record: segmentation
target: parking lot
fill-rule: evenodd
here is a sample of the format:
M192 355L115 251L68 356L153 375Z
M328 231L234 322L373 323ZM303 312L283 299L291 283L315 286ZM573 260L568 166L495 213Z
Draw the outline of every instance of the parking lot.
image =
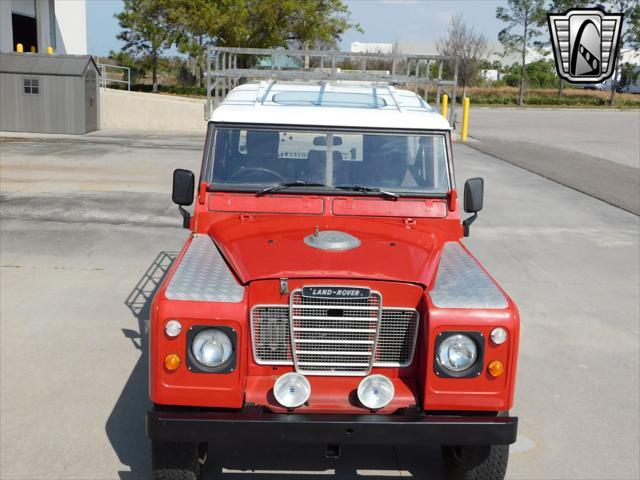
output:
M176 166L199 171L202 138L179 135L137 135L131 132L104 132L78 138L3 138L0 148L1 229L0 234L0 366L2 379L0 401L0 477L4 479L134 479L149 477L149 449L144 433L144 412L148 409L146 335L151 295L187 235L169 195L171 172ZM488 119L470 130L476 144L454 146L458 186L473 175L485 177L485 207L465 242L517 303L523 320L514 415L520 416L519 441L512 449L508 479L637 479L640 475L638 453L640 446L640 220L626 205L617 205L597 192L585 192L550 174L536 174L531 155L517 158L518 144L567 151L591 156L596 168L610 163L628 168L631 184L639 178L637 131L613 136L587 134L599 122L623 130L638 124L639 112L556 112L556 120L567 127L550 138L538 129L539 121L527 112L507 113L502 120L490 111L477 112L476 119ZM239 480L330 478L336 480L399 478L440 479L442 474L438 449L346 448L340 460L326 460L320 448L258 450L230 445L211 450L203 478ZM515 157L501 161L507 150L496 140L517 120L521 128L502 138ZM543 150L562 164L563 153ZM632 203L640 190L624 193ZM571 180L571 168L560 172ZM574 168L574 178L585 174Z

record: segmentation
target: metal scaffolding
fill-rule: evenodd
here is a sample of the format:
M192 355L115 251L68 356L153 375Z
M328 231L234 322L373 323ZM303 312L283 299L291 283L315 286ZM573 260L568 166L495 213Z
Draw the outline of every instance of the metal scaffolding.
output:
M454 121L454 117L459 61L458 57L431 55L344 52L331 50L302 50L215 47L208 47L207 52L207 102L205 108L205 118L210 118L213 110L222 102L229 91L242 83L253 80L273 80L306 81L347 81L370 82L374 84L400 86L418 92L419 86L424 86L424 99L428 102L429 89L435 89L436 104L440 104L441 94L445 91L451 93L451 109L449 115L450 124ZM446 62L454 62L453 78L447 79L443 78L445 70L443 67ZM376 70L370 67L383 65L389 68Z

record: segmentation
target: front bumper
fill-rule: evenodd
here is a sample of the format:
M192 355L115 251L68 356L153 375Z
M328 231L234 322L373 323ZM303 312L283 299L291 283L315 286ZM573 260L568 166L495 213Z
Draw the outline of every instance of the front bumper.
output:
M259 410L247 409L239 412L167 412L156 410L147 413L146 424L147 435L151 440L167 442L198 442L215 441L253 443L357 444L362 445L423 445L427 444L466 445L510 444L516 441L518 418L514 417L472 416L447 416L418 414L384 415L275 414Z

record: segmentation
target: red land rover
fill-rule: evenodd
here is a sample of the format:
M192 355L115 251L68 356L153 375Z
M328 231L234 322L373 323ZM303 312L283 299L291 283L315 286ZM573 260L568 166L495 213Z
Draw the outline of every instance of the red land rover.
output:
M154 406L147 416L154 476L160 479L196 479L205 450L214 451L217 442L325 444L329 454L337 455L344 444L441 445L447 476L458 479L501 479L505 476L509 445L516 441L517 419L508 414L513 402L520 318L513 302L461 242L483 204L483 179L471 178L464 186L464 210L471 215L462 222L453 170L450 124L413 92L379 84L349 83L296 84L271 82L245 84L231 91L210 120L193 214L182 208L194 202L195 174L186 170L174 171L173 195L191 235L154 298L150 329L150 396Z

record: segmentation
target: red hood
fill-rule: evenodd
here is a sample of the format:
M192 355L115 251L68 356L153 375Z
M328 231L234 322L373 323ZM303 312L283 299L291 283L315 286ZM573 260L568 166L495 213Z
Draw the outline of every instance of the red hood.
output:
M400 219L364 219L354 218L289 216L285 217L268 215L243 218L236 216L217 222L211 227L210 234L241 281L245 284L254 280L280 278L353 278L409 282L425 285L429 284L435 269L438 241L434 234L415 227L410 228ZM361 245L351 250L338 252L321 250L304 244L304 238L314 233L316 226L321 230L338 230L356 237L361 241Z

